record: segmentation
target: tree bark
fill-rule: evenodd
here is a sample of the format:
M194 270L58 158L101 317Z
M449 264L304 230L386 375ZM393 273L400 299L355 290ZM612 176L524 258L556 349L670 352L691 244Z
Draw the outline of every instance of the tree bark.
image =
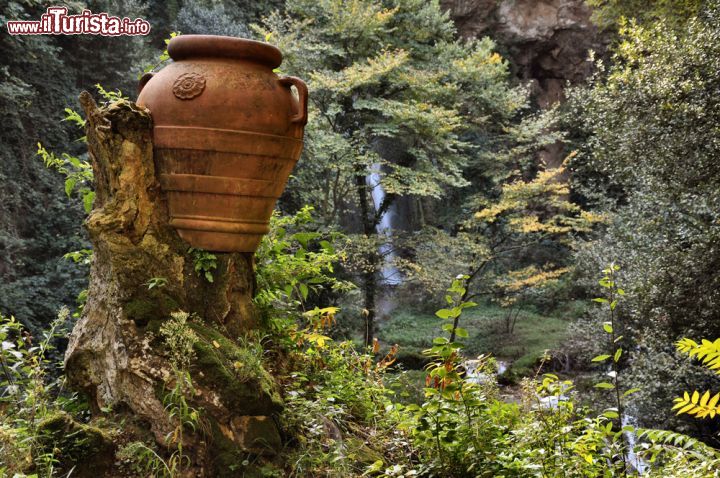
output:
M377 272L380 262L378 253L374 251L367 256L368 265L364 266L368 269L363 273L364 299L363 303L366 325L364 337L365 347L372 346L375 333L376 303L377 277ZM368 190L365 176L357 174L355 178L364 235L369 239L377 237L376 222L376 216L370 210L370 206L368 198Z
M189 247L168 224L166 201L159 185L152 143L152 122L149 112L128 101L121 100L99 109L88 92L82 92L80 101L86 115L87 142L95 178L96 192L94 207L86 223L94 251L87 302L80 319L71 334L65 360L67 376L71 385L87 394L96 413L109 408L145 422L158 444L167 445L167 437L177 425L175 417L169 417L163 402L165 391L172 387L174 378L167 348L157 332L173 311L183 311L192 315L190 326L200 340L194 345L195 357L189 368L195 390L189 402L200 411L202 430L188 435L184 453L191 455L194 464L187 476L237 476L228 466L242 463L250 454L261 455L273 454L282 446L276 419L283 406L270 373L261 366L246 371L247 342L258 336L259 318L252 301L255 285L252 253L217 254L217 267L212 284L195 271ZM158 286L150 288L149 281L154 278Z

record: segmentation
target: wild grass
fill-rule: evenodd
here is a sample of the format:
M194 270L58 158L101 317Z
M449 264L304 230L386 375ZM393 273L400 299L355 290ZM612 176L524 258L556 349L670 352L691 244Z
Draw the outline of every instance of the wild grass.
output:
M542 314L530 309L520 309L514 326L510 332L506 322L509 310L492 304L485 304L464 312L461 326L468 330L469 337L463 341L465 345L464 352L466 356L473 357L483 353L492 353L497 359L511 361L514 373L526 374L547 349L558 349L566 336L568 325L575 316L573 311L558 311L552 314ZM398 310L388 319L379 324L378 337L383 343L400 345L400 350L405 354L420 354L423 350L432 346L432 338L447 335L442 330L443 321L433 314L404 309Z

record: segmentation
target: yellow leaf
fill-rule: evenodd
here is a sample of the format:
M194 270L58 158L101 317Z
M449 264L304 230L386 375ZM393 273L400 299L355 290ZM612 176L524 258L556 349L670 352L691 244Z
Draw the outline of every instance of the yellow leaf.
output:
M720 393L718 393L709 401L708 406L710 408L715 408L720 398Z
M702 397L700 400L700 405L701 407L705 407L710 397L710 393L711 392L707 391L702 395Z
M672 410L675 410L683 407L687 405L688 403L687 401L680 399L676 399L674 400L678 402L672 407Z
M219 348L222 346L215 340L213 340L212 343L215 348Z
M691 401L693 404L697 404L699 399L699 393L698 391L694 391L692 397Z
M696 406L692 404L688 404L677 412L677 415L690 412L691 409L692 411L695 407Z

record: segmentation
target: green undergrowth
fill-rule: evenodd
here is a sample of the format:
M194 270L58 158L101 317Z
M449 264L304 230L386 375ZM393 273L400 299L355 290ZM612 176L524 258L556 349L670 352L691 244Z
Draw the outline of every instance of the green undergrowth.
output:
M192 368L193 375L202 383L206 383L220 391L223 401L237 410L242 410L249 415L269 415L282 409L281 401L272 378L263 365L263 348L259 341L251 339L235 341L231 340L212 327L192 322L188 324L200 339L195 344L195 352L197 356Z
M337 306L310 306L301 287L286 289L285 275L266 276L267 301L257 301L269 330L233 339L189 313L174 312L159 328L162 345L174 369L176 386L164 391L163 404L179 423L169 437L173 450L162 450L148 440L120 443L114 457L103 432L71 415L63 414L62 381L55 383L47 372L58 365L46 357L61 328L48 332L40 346L28 348L18 322L0 319L1 356L14 372L1 385L13 395L0 396L0 410L9 418L0 422L0 459L17 457L25 461L0 466L0 476L64 476L86 450L93 456L83 461L106 459L110 466L117 464L136 475L118 475L114 469L104 476L131 476L184 477L196 465L182 440L209 419L208 441L214 448L215 461L204 476L383 478L612 477L638 476L625 459L631 449L652 464L647 477L704 478L720 466L720 452L678 432L629 428L638 438L634 446L625 438L628 428L621 419L628 395L636 390L618 366L622 353L613 334L618 325L614 313L620 289L605 276L599 285L611 287L609 296L596 299L610 312L609 321L604 323L610 353L595 358L598 363L614 360L612 381L596 382L593 387L615 397L615 406L584 405L574 383L548 373L521 380L516 401L508 404L493 377L496 361L486 354L478 359L478 371L489 379L480 381L467 380L464 362L468 355L494 351L502 359L516 340L516 359L552 347L561 339L566 319L521 310L512 335L504 330L504 310L463 300L467 276L455 277L446 297L447 307L436 314L397 314L381 331L381 338L423 349L424 370L388 374L399 358L396 346L386 352L380 344L360 350L354 342L333 340L333 328L346 317ZM260 415L278 426L274 436L251 431L278 452L272 459L240 451L214 422L193 404L194 382L213 388L240 415ZM335 257L296 254L300 247L292 240L276 247L277 256L294 252L285 265L301 268L308 261L333 261ZM447 316L458 319L457 340L451 340ZM248 410L262 402L264 409ZM513 338L502 341L502 332ZM22 408L8 406L23 402Z
M512 362L511 367L514 373L527 376L546 350L551 350L559 348L566 336L569 323L574 316L560 313L548 315L541 314L529 309L521 309L512 333L506 330L506 318L509 311L498 306L486 304L464 312L462 327L468 330L469 336L465 341L464 355L472 358L484 353L489 353L501 360ZM442 334L443 321L431 313L416 312L409 310L399 310L389 319L380 323L378 334L380 341L389 344L397 344L401 347L399 354L405 368L422 368L422 351L432 346L432 339Z

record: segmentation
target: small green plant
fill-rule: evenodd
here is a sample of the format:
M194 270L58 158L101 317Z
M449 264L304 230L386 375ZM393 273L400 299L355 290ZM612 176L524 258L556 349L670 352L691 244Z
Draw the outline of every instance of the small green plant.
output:
M195 272L200 276L205 278L210 283L214 282L213 272L217 267L217 256L205 250L194 248L189 248L188 251L192 258Z
M67 260L72 260L75 264L88 265L92 262L93 256L93 249L80 249L80 250L69 252L64 254L63 258Z
M451 307L438 310L435 315L444 320L452 320L452 323L445 324L442 328L450 334L449 343L454 342L456 337L465 338L469 337L466 329L459 327L459 319L464 309L478 306L475 302L465 300L468 292L466 283L471 277L467 275L458 275L453 281L445 296L445 301Z
M85 212L89 214L92 208L95 194L92 188L94 179L92 166L89 161L63 152L59 156L45 148L39 141L37 154L42 160L46 168L54 170L65 177L64 190L69 199L74 194L81 199ZM63 120L74 124L83 131L86 123L82 116L77 112L69 108L64 109L65 116ZM83 136L78 140L85 143L87 137ZM101 93L105 91L97 84Z
M452 321L441 327L451 338L438 337L433 340L433 347L422 352L433 361L426 367L425 400L421 405L408 405L405 410L412 414L413 420L407 424L417 442L428 452L434 472L443 475L454 476L467 464L468 454L485 449L489 435L483 436L486 431L477 423L485 411L490 399L496 392L494 379L481 384L466 380L464 359L461 354L462 345L454 341L456 336L463 338L468 336L467 331L457 325L464 310L478 305L464 300L467 292L465 282L469 277L461 274L454 279L445 297L446 303L451 307L438 310L436 314L440 319ZM488 356L481 356L476 360L475 371L480 376L493 374L495 369L494 361ZM387 477L393 475L386 472Z
M72 197L74 192L81 198L85 212L88 213L91 211L95 194L92 189L93 175L92 166L87 161L71 155L67 153L61 153L59 157L55 153L48 151L41 143L37 143L38 147L37 155L41 158L48 169L54 169L65 177L65 192L68 197Z
M197 335L189 326L190 315L182 311L171 313L171 318L162 324L160 333L168 350L173 373L173 386L163 395L163 403L169 419L176 423L175 427L166 437L167 445L176 447L165 465L172 472L171 477L187 466L193 465L190 458L184 454L185 434L186 428L196 433L200 425L200 411L190 405L187 397L194 395L195 391L189 369L191 364L195 357L194 348L199 339Z
M286 330L289 335L291 369L286 387L286 409L283 419L291 436L296 437L298 448L290 451L288 461L291 465L290 477L321 476L360 477L365 470L365 466L376 461L382 452L382 448L395 433L394 428L396 423L388 412L391 410L390 391L384 384L385 372L394 361L397 348L393 348L378 361L369 351L359 351L351 341L333 341L329 336L339 310L333 306L313 309L303 314L305 327ZM366 444L354 436L373 436Z
M163 395L163 403L169 418L176 422L176 426L165 438L167 445L176 447L167 462L167 467L174 471L179 471L192 465L191 458L184 453L185 437L185 431L197 432L200 425L200 412L189 404L187 397L195 393L192 380L188 371L174 368L174 385Z
M106 103L109 103L120 100L128 100L128 97L124 96L123 95L121 90L117 89L115 91L111 90L107 90L99 83L94 85L98 92L102 97Z
M74 156L66 152L62 152L59 156L53 152L47 150L39 141L37 154L42 160L46 168L55 170L65 177L64 189L67 196L71 198L74 194L81 199L85 213L89 214L92 209L95 194L93 187L94 178L92 165L87 159ZM123 96L121 90L106 90L101 84L95 84L96 89L106 104L119 100L128 98ZM64 108L65 116L63 120L74 124L83 131L87 122L81 114L70 108ZM86 142L86 136L81 136L78 141Z
M161 478L174 478L175 472L169 465L153 448L142 442L135 441L127 444L121 447L116 454L117 458L127 463L132 471L144 476L151 476Z
M52 476L58 463L56 448L46 446L39 426L42 421L56 412L72 405L74 397L63 396L64 377L58 375L55 369L61 366L54 357L56 340L68 334L65 326L70 314L68 308L61 308L57 317L36 343L34 337L13 317L0 316L0 419L0 477L7 463L11 471L19 473L31 467L43 476Z
M601 364L609 361L610 365L607 374L611 382L604 381L595 384L595 388L612 391L615 406L604 411L601 416L608 420L603 427L611 444L618 445L617 453L610 454L609 459L613 462L619 458L622 463L621 474L627 477L628 470L627 455L631 451L626 439L626 433L636 433L633 425L625 425L623 399L639 390L632 388L622 392L619 374L620 370L619 363L623 353L621 343L623 336L617 333L618 327L616 309L625 291L619 287L617 275L621 268L616 263L611 263L602 271L603 275L598 284L606 290L606 296L592 299L596 302L606 307L609 320L603 323L603 330L608 336L608 354L604 354L594 357L592 361ZM619 431L614 430L612 420L617 420L620 424Z
M181 34L181 32L177 31L173 31L168 38L164 40L166 47L159 57L157 62L153 64L148 65L144 68L143 73L147 73L155 71L169 61L170 57L168 52L167 47L172 39ZM138 80L142 75L142 74L138 76Z
M259 291L255 301L262 307L274 306L289 310L295 310L304 305L311 293L319 294L322 290L341 292L354 288L351 283L337 279L334 275L336 263L345 257L343 251L338 251L333 243L343 238L340 234L320 232L312 217L313 207L305 206L293 216L282 216L275 212L271 218L269 234L264 237L256 256L257 272Z
M159 331L169 352L171 364L176 368L180 370L187 370L195 357L194 347L199 339L197 335L188 324L191 318L189 314L183 311L171 312L171 318L162 324Z
M161 277L153 277L148 280L145 285L147 286L148 290L151 290L155 288L161 288L166 286L168 282L167 278Z

